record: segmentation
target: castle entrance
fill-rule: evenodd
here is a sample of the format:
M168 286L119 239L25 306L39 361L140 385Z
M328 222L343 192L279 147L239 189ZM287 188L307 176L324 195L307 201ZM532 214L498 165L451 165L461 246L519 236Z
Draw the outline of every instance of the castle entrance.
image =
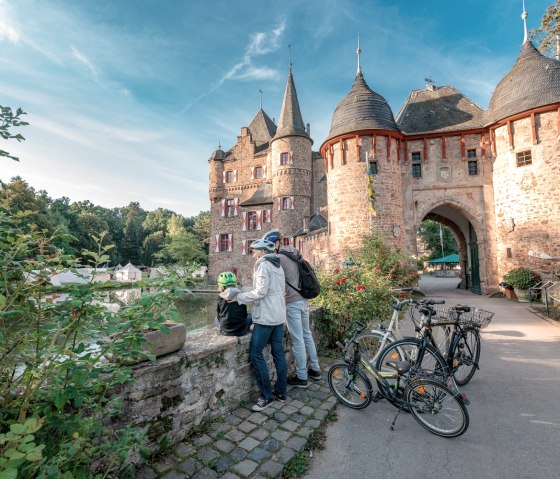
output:
M479 248L479 242L475 227L469 219L457 205L448 203L444 203L432 207L420 220L419 224L426 220L432 220L444 226L449 229L455 238L460 269L458 270L450 270L440 276L454 276L458 277L456 282L447 282L451 287L469 290L477 294L481 294L481 272ZM437 270L433 275L438 276Z

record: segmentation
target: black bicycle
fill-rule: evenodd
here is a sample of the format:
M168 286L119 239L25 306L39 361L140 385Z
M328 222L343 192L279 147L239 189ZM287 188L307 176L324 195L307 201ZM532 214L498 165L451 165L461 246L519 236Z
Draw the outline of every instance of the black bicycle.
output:
M387 370L386 361L402 361L406 360L424 362L426 355L433 363L435 354L436 359L433 369L441 375L453 378L456 385L463 386L471 380L475 372L479 368L480 348L480 338L479 329L488 325L494 313L466 306L459 305L446 310L436 309L433 304L442 304L433 302L419 305L417 309L422 314L422 318L419 322L415 322L418 334L417 338L406 338L395 341L386 347L379 355L376 362L376 368L382 371ZM433 332L439 330L439 335Z
M469 423L469 416L464 402L466 398L457 391L449 388L441 380L441 376L422 369L421 364L408 361L387 361L388 371L380 371L361 355L359 342L355 339L367 326L357 323L358 327L353 332L350 341L352 348L337 342L338 346L345 352L344 362L333 364L328 373L328 385L338 401L353 409L361 409L381 399L386 399L398 409L390 428L393 429L400 412L404 410L409 411L417 422L423 427L434 434L444 437L458 437L467 430ZM361 368L369 372L376 381L379 390L374 393L372 385L368 377ZM391 384L387 379L395 379ZM404 376L407 381L401 381Z

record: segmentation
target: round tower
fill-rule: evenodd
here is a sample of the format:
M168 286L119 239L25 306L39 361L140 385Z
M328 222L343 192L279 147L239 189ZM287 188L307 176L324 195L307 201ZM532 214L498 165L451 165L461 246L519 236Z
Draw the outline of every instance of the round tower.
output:
M327 173L328 216L331 254L342 259L352 250L360 246L363 238L373 230L382 234L386 240L399 249L404 247L402 186L399 159L401 134L396 124L391 108L383 97L369 88L361 72L360 61L361 51L358 46L358 67L355 81L348 95L339 103L334 112L329 135L321 147Z
M528 38L525 20L528 14L524 11L522 17L525 24L525 39L515 65L498 84L491 98L486 115L486 123L489 128L492 151L494 157L493 176L497 245L498 273L501 279L505 273L514 267L525 266L536 270L543 274L552 273L556 263L545 258L560 257L560 197L553 191L558 191L557 180L560 174L560 150L558 140L560 134L560 61L542 56Z
M223 161L226 156L220 145L217 150L214 151L208 161L210 166L209 181L209 193L210 201L212 202L223 197L224 191L224 182L223 178L224 166Z
M302 119L290 63L289 73L278 126L275 136L272 140L270 157L272 174L273 220L274 226L279 228L284 238L291 238L296 231L302 227L302 218L309 217L311 212L312 158L312 141Z

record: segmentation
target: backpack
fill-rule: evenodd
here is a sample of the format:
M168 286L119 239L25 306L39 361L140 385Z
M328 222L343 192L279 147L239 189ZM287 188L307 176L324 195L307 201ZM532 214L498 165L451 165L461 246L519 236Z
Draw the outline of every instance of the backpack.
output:
M286 281L286 284L301 295L304 299L311 299L317 297L320 293L320 284L312 267L303 257L295 255L286 251L279 251L279 253L289 258L297 263L299 274L299 287L297 288Z

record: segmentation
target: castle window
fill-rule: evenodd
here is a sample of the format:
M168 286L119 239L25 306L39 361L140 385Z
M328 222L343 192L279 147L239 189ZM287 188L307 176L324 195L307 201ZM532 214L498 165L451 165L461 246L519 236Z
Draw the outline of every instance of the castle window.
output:
M476 158L476 149L468 149L467 152L467 158Z
M370 161L369 164L368 171L368 175L372 176L378 174L378 162L376 161Z
M291 209L291 197L285 197L281 199L283 200L282 201L281 205L283 210L286 210Z
M232 242L231 238L232 234L221 234L220 237L220 247L219 251L223 252L226 251L231 251Z
M290 156L289 152L284 152L280 154L280 165L286 165L290 164Z
M420 162L422 158L421 157L421 152L417 151L419 152L412 152L411 155L411 160L414 162Z
M226 183L230 183L235 181L235 174L234 170L230 170L225 172L225 181Z
M531 152L532 151L528 150L527 151L519 152L516 154L517 166L518 167L524 166L532 164L532 157Z
M288 238L284 237L283 239L282 237L282 245L285 246L290 246L290 238Z
M235 215L235 199L226 199L226 205L225 212L225 216L229 217Z
M265 176L263 174L263 170L262 166L256 166L254 170L254 178L257 179L261 179Z
M468 174L471 175L478 175L478 161L474 160L475 161L468 161Z
M249 211L247 214L247 230L256 230L257 228L257 212L255 211Z
M414 178L418 178L422 177L422 165L420 161L418 161L412 163L412 177Z

